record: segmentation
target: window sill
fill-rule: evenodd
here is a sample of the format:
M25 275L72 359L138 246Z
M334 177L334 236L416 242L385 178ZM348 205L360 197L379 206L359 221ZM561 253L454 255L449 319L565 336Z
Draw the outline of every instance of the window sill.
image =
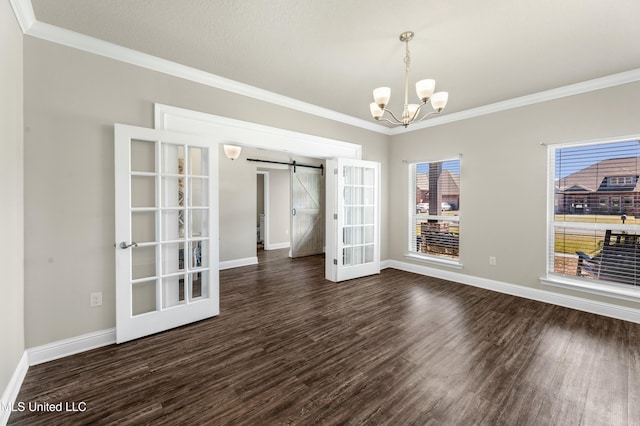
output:
M419 261L436 265L448 267L454 269L462 269L463 265L457 260L456 260L423 254L414 253L408 252L410 253L406 253L404 257L408 259L413 260Z
M540 277L540 284L580 291L603 296L625 300L635 302L640 302L640 287L628 286L620 284L603 282L598 282L584 279L570 278L554 274L548 274L547 277Z

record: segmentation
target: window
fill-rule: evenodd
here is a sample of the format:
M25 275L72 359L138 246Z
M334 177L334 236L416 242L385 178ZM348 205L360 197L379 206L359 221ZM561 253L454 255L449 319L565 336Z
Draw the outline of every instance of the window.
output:
M613 176L609 178L609 181L610 185L627 185L633 183L633 177L629 176Z
M640 204L634 200L639 198L638 177L640 170L640 144L638 140L611 141L550 147L550 196L549 205L554 209L550 213L548 270L551 277L556 276L580 281L582 287L606 288L613 292L625 292L629 289L640 289Z
M452 263L459 263L459 243L460 229L459 225L460 203L460 159L452 159L451 160L415 163L409 164L409 210L408 251L410 256Z

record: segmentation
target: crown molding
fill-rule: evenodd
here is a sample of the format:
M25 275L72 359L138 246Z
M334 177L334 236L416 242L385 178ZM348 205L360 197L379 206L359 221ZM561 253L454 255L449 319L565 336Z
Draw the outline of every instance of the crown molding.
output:
M636 69L561 87L436 117L420 123L414 124L407 128L401 127L392 128L345 114L239 82L108 42L42 22L36 20L30 0L9 0L24 34L152 70L219 89L349 125L391 136L415 131L507 110L634 82L640 81L640 69Z
M284 107L379 133L388 134L389 129L378 124L282 95L229 79L207 72L147 54L112 43L72 31L36 20L33 11L30 0L10 0L24 34L51 42L152 70L219 89Z
M565 86L486 105L450 114L439 116L417 124L413 125L409 128L400 127L391 129L390 135L401 134L462 120L539 103L598 90L634 82L640 81L640 69L632 70Z
M9 0L12 7L15 15L23 33L26 34L30 29L36 21L34 11L30 0Z

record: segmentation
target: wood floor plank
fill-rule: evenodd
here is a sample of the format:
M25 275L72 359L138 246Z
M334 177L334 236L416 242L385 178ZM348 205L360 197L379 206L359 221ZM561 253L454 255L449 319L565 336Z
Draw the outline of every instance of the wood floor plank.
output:
M381 425L640 425L640 325L391 269L384 270L381 274L336 284L324 280L324 260L321 255L289 260L286 249L260 253L260 264L220 272L221 316L120 345L104 347L29 368L17 400L27 403L84 402L87 409L81 412L12 412L9 425L179 424L314 425L362 424Z

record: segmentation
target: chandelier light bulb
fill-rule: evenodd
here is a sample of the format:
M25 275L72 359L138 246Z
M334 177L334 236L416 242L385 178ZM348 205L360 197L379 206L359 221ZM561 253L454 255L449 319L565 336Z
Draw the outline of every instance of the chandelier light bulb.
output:
M373 94L374 100L377 105L382 109L388 104L390 98L391 90L389 87L381 87L374 89Z
M374 118L377 120L383 115L384 111L374 102L373 101L370 105L370 110L373 117Z
M448 101L448 92L438 92L434 94L433 95L431 99L431 104L435 111L439 112L443 110L445 107Z
M423 103L429 100L434 92L435 88L435 80L431 79L426 79L416 82L416 92L418 97Z

